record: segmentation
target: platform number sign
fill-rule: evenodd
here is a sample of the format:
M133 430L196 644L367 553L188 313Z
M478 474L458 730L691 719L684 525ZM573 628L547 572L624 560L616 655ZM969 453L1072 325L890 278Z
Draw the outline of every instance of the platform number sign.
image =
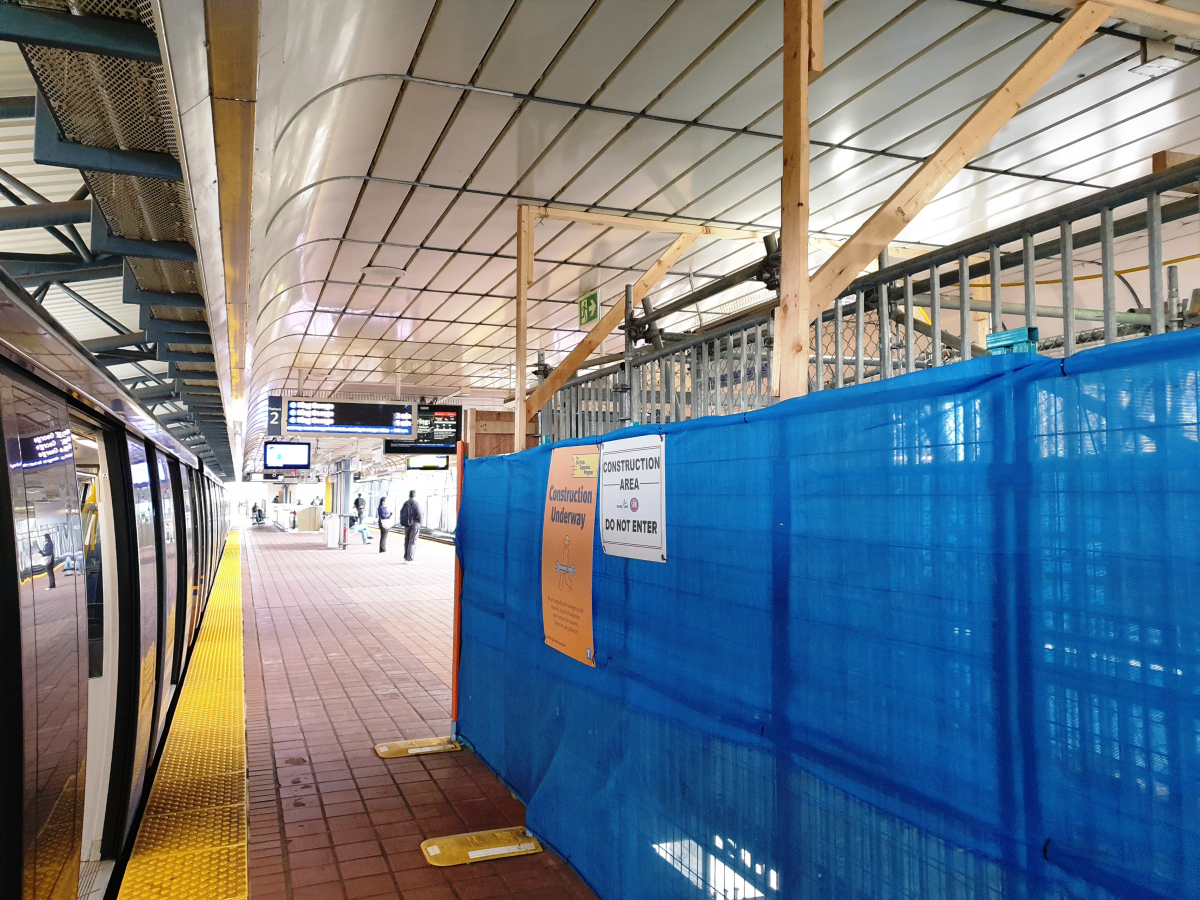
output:
M578 301L579 309L579 326L582 328L597 322L599 318L599 304L598 291L591 291L593 292L580 297Z
M282 397L272 396L268 398L267 417L268 415L267 430L268 436L278 436L282 434Z

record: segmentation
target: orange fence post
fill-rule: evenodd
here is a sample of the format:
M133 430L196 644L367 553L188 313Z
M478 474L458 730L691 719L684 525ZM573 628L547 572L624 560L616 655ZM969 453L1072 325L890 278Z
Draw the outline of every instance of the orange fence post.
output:
M461 598L463 575L457 552L457 533L458 529L457 514L461 509L464 463L467 453L467 444L459 440L456 445L457 470L456 477L456 530L455 575L453 625L452 678L451 735L456 740L459 703L459 671L461 655L461 629L462 625Z

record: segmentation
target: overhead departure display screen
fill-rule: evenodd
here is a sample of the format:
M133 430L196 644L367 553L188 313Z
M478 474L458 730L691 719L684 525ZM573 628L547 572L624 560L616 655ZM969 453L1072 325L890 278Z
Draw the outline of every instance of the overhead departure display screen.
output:
M426 445L435 445L440 447L453 448L460 438L462 408L455 406L443 406L423 405L418 407L417 442Z
M311 445L307 443L291 443L267 442L264 446L264 469L308 469L310 465L310 453Z
M399 440L385 440L385 454L401 454L413 452L424 452L437 449L454 450L461 437L463 411L461 407L453 406L420 405L417 412L416 439L407 441Z
M414 425L411 405L401 404L295 399L288 399L286 411L286 427L288 432L374 434L412 438L414 434Z

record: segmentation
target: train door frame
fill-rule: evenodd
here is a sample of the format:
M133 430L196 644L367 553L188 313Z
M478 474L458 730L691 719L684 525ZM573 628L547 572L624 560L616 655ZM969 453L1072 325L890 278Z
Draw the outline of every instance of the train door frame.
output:
M190 550L184 506L188 499L184 495L183 479L179 461L167 456L169 477L171 481L174 510L176 542L176 604L175 635L169 671L170 683L177 685L181 679L187 644L187 627L191 612L189 600L191 592L188 574L188 562Z
M151 761L156 758L158 748L165 733L167 713L174 693L174 684L170 678L178 616L178 588L175 570L168 573L167 546L167 515L170 514L170 526L173 533L176 525L173 490L171 500L172 510L164 510L163 479L163 468L160 463L166 462L167 490L171 490L169 457L147 441L147 453L152 503L155 514L155 562L157 574L157 656L155 680L155 709L150 752ZM177 570L178 540L177 534L173 543ZM174 610L175 623L169 623L169 613ZM168 589L174 590L175 596L168 599Z
M87 426L95 436L100 468L97 491L97 502L101 540L101 585L103 600L103 634L102 675L88 682L87 768L88 776L85 781L83 833L83 858L88 861L104 859L103 838L112 773L118 697L118 679L120 599L121 590L118 557L115 541L116 519L113 498L114 473L110 471L108 445L123 438L123 433L73 409L69 409L72 426ZM100 680L94 691L91 683Z

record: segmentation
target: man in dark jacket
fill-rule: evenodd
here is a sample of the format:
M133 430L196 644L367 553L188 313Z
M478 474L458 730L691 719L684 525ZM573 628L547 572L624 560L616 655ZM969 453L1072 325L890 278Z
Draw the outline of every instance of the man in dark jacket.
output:
M48 579L48 584L45 590L49 591L56 587L54 566L55 568L55 558L56 552L54 544L50 534L46 533L44 536L44 543L41 549L41 554L46 561L46 568Z
M400 512L400 523L405 529L405 562L413 562L415 545L422 519L419 505L415 499L415 490L410 490L409 499L404 503Z
M364 499L360 493L359 493L353 503L358 524L362 524L364 520L365 508L366 504Z
M382 553L386 551L386 540L390 526L389 521L392 517L391 511L387 509L387 497L382 497L377 509L377 516L380 533L380 539L379 552Z

